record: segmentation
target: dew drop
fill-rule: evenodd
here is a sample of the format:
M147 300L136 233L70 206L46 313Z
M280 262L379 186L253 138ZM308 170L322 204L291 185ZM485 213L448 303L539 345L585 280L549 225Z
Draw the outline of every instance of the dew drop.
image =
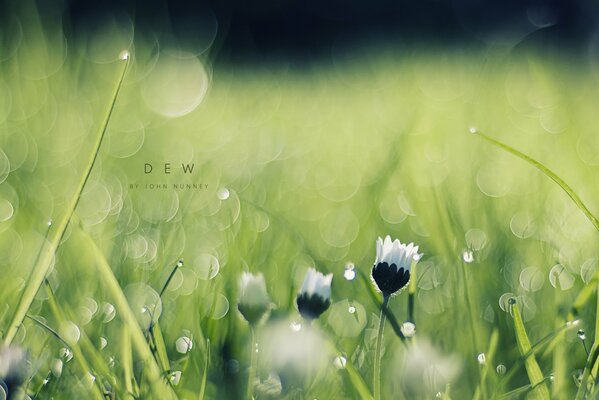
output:
M486 357L485 353L481 353L477 355L477 360L480 365L485 365L486 363Z
M337 356L334 360L334 366L338 369L345 369L347 362L346 358L344 356L340 355L341 356Z
M473 126L469 128L469 132L472 134L474 134L478 133L478 131L476 127Z
M179 382L181 377L181 371L174 371L170 377L170 381L176 386Z
M176 342L176 348L179 353L184 354L188 353L192 349L193 345L192 339L186 336L181 336L183 337L178 338Z
M580 329L579 331L578 329L577 335L579 339L583 341L586 340L586 334L584 330Z
M349 281L354 280L356 276L356 273L354 264L350 262L346 264L343 276L344 276L345 279Z
M500 375L504 375L507 371L506 365L500 364L496 367L496 372Z
M474 261L474 257L473 252L469 250L465 250L462 255L462 258L465 263L471 263Z
M68 362L73 358L73 354L69 348L63 347L59 352L59 356L67 362Z
M348 307L348 312L352 314L354 314L356 311L356 309L353 305Z
M217 193L217 197L221 200L226 200L229 198L230 194L229 190L227 188L223 187L224 188L220 188Z
M116 310L114 306L112 304L108 303L104 303L102 311L103 317L103 323L107 323L111 321L115 318L116 314Z
M119 57L120 60L128 60L130 56L130 55L129 51L125 49L120 52Z
M100 340L100 349L104 349L107 345L108 343L106 338L105 337L101 337Z
M183 266L184 264L183 260L179 260L177 263L177 267L179 267L179 268Z
M51 367L51 371L54 376L58 378L62 375L63 367L63 361L60 359L54 359L52 362Z

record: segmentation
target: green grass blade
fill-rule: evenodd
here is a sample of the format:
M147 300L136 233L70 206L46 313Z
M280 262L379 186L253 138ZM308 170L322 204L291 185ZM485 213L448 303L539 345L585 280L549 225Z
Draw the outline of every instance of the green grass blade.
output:
M593 344L587 358L583 372L581 382L576 395L576 400L581 400L585 398L589 384L589 379L598 359L599 355L599 344L597 334L599 331L599 284L596 288L597 298L596 320L595 323L595 335Z
M486 354L485 352L486 361L482 367L480 382L475 392L474 399L477 400L482 396L483 398L487 398L486 391L486 382L490 372L492 375L495 371L492 369L494 357L497 350L499 338L499 333L497 329L494 329L491 335L488 347Z
M86 232L79 230L78 232L83 236L82 241L86 246L93 253L97 270L100 280L104 283L104 287L115 301L115 306L120 316L130 333L133 346L144 363L144 370L155 394L161 398L167 399L176 398L176 396L170 387L166 382L161 375L161 371L149 347L143 332L136 319L119 284L103 254L92 239Z
M208 370L210 358L210 341L208 338L206 341L206 356L203 375L200 389L198 399L200 400L204 400L206 386L207 382Z
M91 393L96 400L103 400L104 396L102 388L100 387L100 383L86 359L78 342L69 343L69 347L73 353L73 358L83 374L93 377L93 381ZM47 280L45 280L45 287L48 294L48 299L51 311L58 324L62 324L67 320L58 302L52 289Z
M525 367L531 384L534 388L530 395L535 399L549 400L550 398L549 390L544 382L544 377L534 355L530 353L532 348L531 344L525 329L518 305L515 303L510 307L513 317L515 334L519 351L524 360Z
M90 175L96 160L121 87L124 79L129 61L128 56L123 64L119 79L115 87L110 105L104 119L99 133L94 144L82 176L75 192L66 209L65 213L55 226L49 230L49 246L43 246L33 268L33 270L24 289L7 328L4 340L4 344L10 344L14 338L16 334L47 274L50 265L73 214L78 204L82 192Z
M516 156L532 165L560 186L584 214L597 230L599 231L599 219L594 216L582 200L568 184L551 170L541 163L523 153L508 145L486 135L480 132L476 132L477 136L482 138L496 146Z
M131 339L128 328L124 327L122 331L121 354L121 364L123 369L124 381L125 389L127 394L127 398L133 399L137 397L138 392L133 370L133 364L131 343Z

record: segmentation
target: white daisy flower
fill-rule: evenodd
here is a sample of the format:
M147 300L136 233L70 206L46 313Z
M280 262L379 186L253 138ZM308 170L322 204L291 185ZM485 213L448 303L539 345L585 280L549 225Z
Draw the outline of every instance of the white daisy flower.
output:
M299 312L305 319L314 319L319 317L330 306L331 300L331 286L333 274L324 275L313 268L309 268L307 272L301 289L296 300Z
M398 239L392 240L390 236L386 236L384 240L379 237L376 243L376 257L372 272L372 277L378 289L382 292L384 296L389 296L404 288L408 283L410 279L410 273L412 266L416 264L421 258L423 254L418 252L420 246L415 246L414 243L402 244Z
M238 306L239 311L248 322L252 325L260 321L269 310L271 306L271 303L266 288L265 280L263 274L254 275L244 271L241 276L239 288L240 292Z

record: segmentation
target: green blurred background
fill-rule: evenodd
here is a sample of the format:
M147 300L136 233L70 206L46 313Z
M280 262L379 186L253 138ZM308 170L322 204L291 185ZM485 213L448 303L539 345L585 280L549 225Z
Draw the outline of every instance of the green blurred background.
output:
M599 84L598 42L588 29L563 38L563 42L518 47L524 36L498 41L468 40L456 33L450 43L413 38L339 41L326 33L327 57L313 57L299 45L291 45L289 58L279 45L261 61L259 51L239 61L243 41L219 41L217 27L194 30L177 44L138 26L130 16L102 17L83 31L77 28L91 14L48 12L49 7L28 3L6 8L0 39L0 308L0 329L5 330L45 240L48 221L60 219L79 182L124 63L118 56L124 48L131 53L128 69L94 168L48 275L48 287L40 289L14 342L30 350L31 367L27 391L32 398L89 398L90 379L69 355L78 346L95 379L118 398L128 398L127 369L134 372L133 392L140 398L161 398L150 390L136 352L127 351L126 330L112 296L99 276L96 253L89 248L89 237L96 243L115 275L143 330L158 320L170 369L165 373L181 399L196 398L206 378L205 399L243 398L247 373L249 330L236 309L238 279L241 271L263 272L274 307L268 322L258 330L260 367L256 398L362 399L347 362L370 388L378 312L369 283L351 274L352 268L368 276L375 257L375 238L387 235L418 244L425 254L416 271L415 338L403 343L387 325L383 359L383 398L434 398L438 393L453 398L525 398L529 382L517 344L507 299L517 297L531 343L549 336L557 340L540 345L537 358L554 399L572 399L592 342L595 307L592 301L581 310L581 324L557 335L576 296L597 270L597 232L562 190L535 169L469 132L475 128L515 147L544 163L570 184L594 212L599 210L599 138L595 118ZM331 308L310 328L299 318L294 299L308 267L334 273ZM286 371L276 371L268 348L276 353L286 346L314 354L313 376L286 386ZM407 319L407 291L390 300L391 309L400 323ZM161 297L159 293L179 258L184 260ZM200 189L173 190L172 184L202 184ZM496 351L488 352L493 329L499 334ZM184 174L180 163L194 164L193 174ZM167 184L169 189L145 189L146 184ZM160 172L165 162L173 165L169 176ZM146 162L154 166L152 174L143 173ZM585 329L586 341L580 341L577 329ZM568 46L584 36L584 45ZM508 25L504 33L521 32Z

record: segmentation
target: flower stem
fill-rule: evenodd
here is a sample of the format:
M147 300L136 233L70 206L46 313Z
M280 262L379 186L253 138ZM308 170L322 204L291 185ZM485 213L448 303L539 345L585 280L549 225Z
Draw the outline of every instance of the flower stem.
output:
M253 392L254 382L256 374L257 352L257 347L255 335L255 328L250 324L250 365L249 367L246 397L249 400L253 400Z
M380 314L378 332L376 343L375 352L374 369L373 378L373 382L374 400L380 400L380 379L381 357L381 352L383 336L386 314L385 312L388 304L389 299L389 295L384 295Z

